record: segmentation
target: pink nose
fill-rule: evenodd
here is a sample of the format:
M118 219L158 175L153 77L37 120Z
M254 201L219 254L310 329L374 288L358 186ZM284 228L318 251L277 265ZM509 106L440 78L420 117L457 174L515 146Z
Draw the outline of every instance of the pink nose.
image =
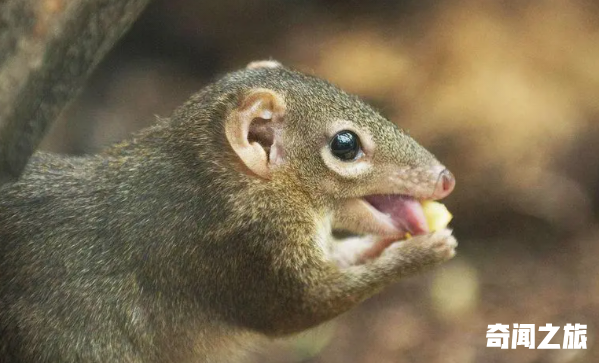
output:
M440 174L433 193L432 199L441 199L447 196L452 192L454 188L456 183L455 178L451 172L447 169L443 169Z

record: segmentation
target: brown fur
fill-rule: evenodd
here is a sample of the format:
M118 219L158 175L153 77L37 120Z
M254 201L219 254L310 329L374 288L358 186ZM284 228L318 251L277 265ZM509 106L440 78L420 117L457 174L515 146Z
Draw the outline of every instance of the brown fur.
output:
M233 360L242 345L253 342L260 334L275 337L302 331L337 316L397 280L453 257L455 240L447 230L390 245L379 257L361 265L339 266L330 255L335 242L331 236L334 215L346 197L359 196L385 185L385 169L393 165L413 170L439 164L435 158L395 126L358 99L323 81L281 67L256 67L230 74L192 97L164 121L100 155L78 158L38 153L19 182L0 189L0 362L216 362ZM223 123L251 89L269 89L281 96L285 103L285 163L266 180L250 173L226 140ZM328 169L316 151L322 147L324 126L338 118L368 129L378 150L374 171L356 180L341 179Z

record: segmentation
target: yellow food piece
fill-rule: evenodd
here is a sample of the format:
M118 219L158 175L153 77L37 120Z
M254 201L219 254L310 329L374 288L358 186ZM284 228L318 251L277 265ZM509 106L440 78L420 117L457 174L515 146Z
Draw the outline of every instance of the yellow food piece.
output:
M453 217L451 213L447 209L444 204L439 203L434 201L425 201L421 203L423 208L424 214L430 231L433 232L446 228L449 223Z

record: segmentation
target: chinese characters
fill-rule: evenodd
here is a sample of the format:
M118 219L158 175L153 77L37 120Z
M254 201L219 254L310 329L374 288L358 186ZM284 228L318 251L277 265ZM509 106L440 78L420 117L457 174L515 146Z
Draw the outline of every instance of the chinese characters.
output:
M520 324L514 323L510 338L509 324L496 324L488 325L488 330L486 335L487 341L487 347L498 347L502 349L516 349L519 345L529 349L535 349L535 324ZM586 341L587 325L577 324L573 325L568 323L564 327L564 337L563 344L549 343L561 327L548 324L537 329L541 332L548 332L536 349L587 349Z

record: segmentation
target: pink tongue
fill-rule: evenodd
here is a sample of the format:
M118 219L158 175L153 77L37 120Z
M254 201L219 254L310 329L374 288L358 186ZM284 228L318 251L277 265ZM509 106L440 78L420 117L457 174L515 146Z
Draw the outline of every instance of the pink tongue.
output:
M405 232L415 235L425 234L429 232L425 216L420 202L410 197L398 195L372 195L365 198L371 205L382 213L387 214L393 221L395 227Z

